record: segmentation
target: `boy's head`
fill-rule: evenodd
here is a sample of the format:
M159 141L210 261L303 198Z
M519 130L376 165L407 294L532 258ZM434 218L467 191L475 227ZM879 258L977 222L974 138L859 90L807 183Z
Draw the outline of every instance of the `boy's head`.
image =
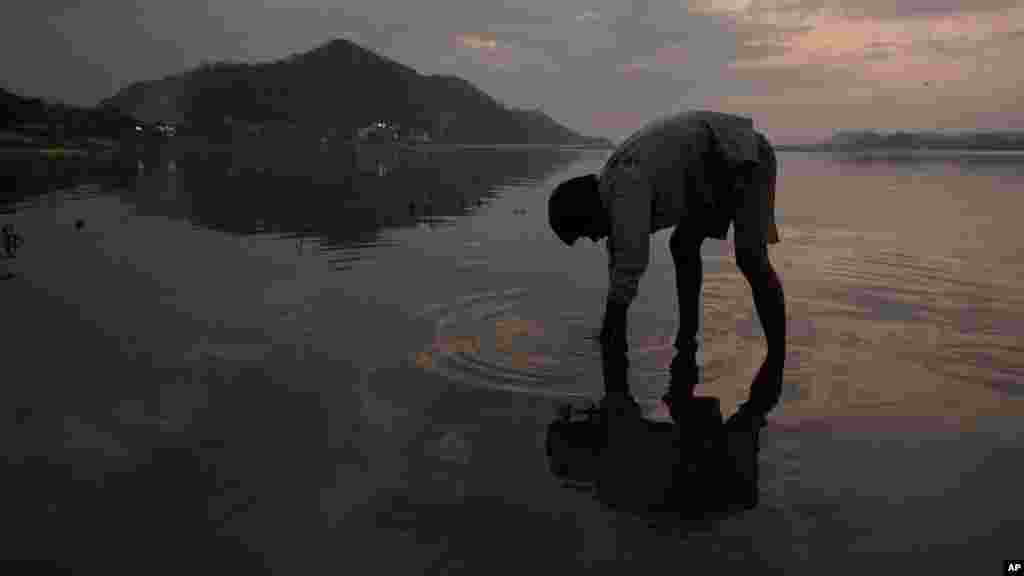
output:
M560 240L568 246L572 246L578 238L585 236L596 242L608 234L608 218L599 196L597 175L589 174L564 181L552 191L548 205L549 224Z

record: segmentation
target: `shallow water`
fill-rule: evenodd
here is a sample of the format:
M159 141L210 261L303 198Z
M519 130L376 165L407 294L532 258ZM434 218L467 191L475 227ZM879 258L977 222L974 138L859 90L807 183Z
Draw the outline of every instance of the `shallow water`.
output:
M1024 156L972 156L846 160L804 153L782 153L777 212L783 240L770 254L782 277L788 298L789 352L781 414L794 417L876 413L937 416L957 420L1014 406L1024 390L1024 300L1021 296L1022 242L1011 215L1019 210L1024 173ZM490 271L513 272L516 282L495 283L423 311L437 319L437 339L421 356L421 364L475 384L550 393L597 394L600 378L592 335L598 324L605 279L603 255L597 247L563 249L544 231L544 194L557 179L599 168L601 156L584 157L553 178L511 191L495 209L466 222L462 229L481 244L472 248L447 245L456 262L484 253ZM703 392L721 396L726 406L741 401L764 352L763 339L746 284L732 263L731 243L709 240L705 245L704 313L702 346ZM671 258L667 257L667 231L655 235L652 261L631 316L632 389L641 397L655 399L666 384L676 315ZM520 204L537 217L519 224L509 212Z
M42 222L86 222L78 241L94 243L109 261L141 271L176 314L222 329L213 343L196 326L179 336L217 357L260 357L261 341L289 340L300 349L314 348L367 371L407 361L467 385L548 396L599 396L601 381L595 334L599 326L607 274L603 245L562 246L546 227L546 198L552 186L565 178L600 169L606 151L462 150L436 156L429 167L355 179L352 188L235 172L229 167L187 164L137 175L129 184L95 184L62 189L18 204L9 216L29 238ZM1020 414L1024 397L1024 244L1018 221L1024 199L1024 155L956 154L846 159L813 153L781 152L776 212L783 241L769 251L787 292L789 346L780 419L872 414L934 416L960 423L984 414ZM706 241L700 392L720 396L726 409L742 400L765 349L747 286L733 264L730 242ZM665 388L676 322L674 279L666 231L653 236L652 260L629 319L633 391L650 402ZM96 321L130 325L115 312Z

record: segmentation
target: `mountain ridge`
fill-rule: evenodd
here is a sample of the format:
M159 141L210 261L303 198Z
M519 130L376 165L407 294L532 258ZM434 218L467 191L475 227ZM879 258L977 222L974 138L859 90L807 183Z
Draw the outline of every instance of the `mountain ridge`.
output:
M611 140L580 135L537 110L522 110L509 107L458 75L426 74L339 37L307 51L264 63L213 62L159 79L131 83L100 103L101 108L114 109L148 122L173 122L211 131L239 121L250 124L288 124L316 131L352 136L363 127L382 120L411 131L428 134L434 141L469 144L558 144L611 146Z

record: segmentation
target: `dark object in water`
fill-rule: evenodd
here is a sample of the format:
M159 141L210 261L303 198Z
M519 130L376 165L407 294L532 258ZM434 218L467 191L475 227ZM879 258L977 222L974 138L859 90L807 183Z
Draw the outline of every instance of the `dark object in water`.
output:
M598 463L606 441L604 428L599 409L592 405L585 407L579 407L566 403L558 407L559 417L548 425L545 446L550 471L564 481L591 484L599 475Z
M546 443L548 463L551 473L571 485L596 489L598 498L607 503L636 510L657 511L671 510L690 517L701 517L712 513L756 506L757 483L756 440L752 432L726 431L717 397L696 397L688 405L689 416L680 424L643 418L607 419L598 408L564 405L559 407L559 417L548 425Z
M18 250L24 242L23 237L15 231L12 224L5 224L2 229L4 251L7 258L11 258L15 257Z

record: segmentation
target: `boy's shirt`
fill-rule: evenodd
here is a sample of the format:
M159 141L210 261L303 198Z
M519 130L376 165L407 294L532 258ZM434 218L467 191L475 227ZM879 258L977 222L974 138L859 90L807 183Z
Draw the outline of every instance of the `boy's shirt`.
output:
M686 216L688 196L695 193L703 205L712 210L729 193L730 173L758 160L758 138L751 119L722 113L706 111L690 111L661 118L649 123L622 143L609 158L599 176L599 191L602 202L610 217L611 229L607 242L610 281L608 298L628 305L635 299L640 278L648 267L651 233L677 225Z

